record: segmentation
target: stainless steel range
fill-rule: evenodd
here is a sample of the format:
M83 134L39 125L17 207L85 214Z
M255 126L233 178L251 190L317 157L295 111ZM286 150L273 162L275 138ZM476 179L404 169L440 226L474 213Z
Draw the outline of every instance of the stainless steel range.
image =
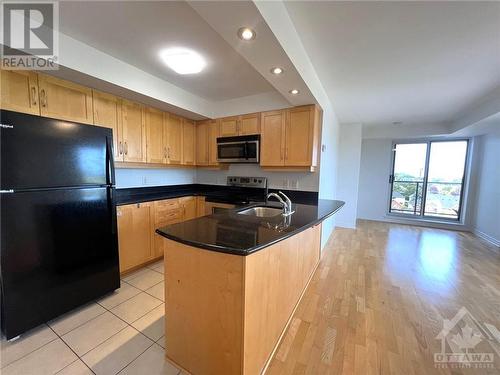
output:
M267 178L265 177L256 177L234 176L228 176L227 179L227 185L229 186L248 187L259 188L263 188L267 189Z

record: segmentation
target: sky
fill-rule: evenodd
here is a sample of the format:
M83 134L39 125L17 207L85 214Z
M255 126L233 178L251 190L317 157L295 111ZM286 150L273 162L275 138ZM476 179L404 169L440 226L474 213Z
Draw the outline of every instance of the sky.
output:
M467 145L467 141L449 141L445 142L435 142L431 143L431 148L429 168L429 181L437 180L442 181L461 181L463 176ZM395 173L404 173L415 177L423 179L424 174L427 143L417 143L415 144L397 144L396 147Z

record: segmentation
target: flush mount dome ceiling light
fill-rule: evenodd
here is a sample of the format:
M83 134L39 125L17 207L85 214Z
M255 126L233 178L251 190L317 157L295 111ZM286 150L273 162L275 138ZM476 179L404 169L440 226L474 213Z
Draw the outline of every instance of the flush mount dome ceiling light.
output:
M239 38L245 41L249 41L255 39L256 34L255 31L248 27L243 27L238 30L237 34Z
M289 91L290 94L295 95L299 94L299 90L297 89L293 89Z
M271 70L271 72L272 74L279 75L283 73L283 69L279 67L273 67Z
M167 66L173 70L177 73L182 75L191 74L195 74L200 72L206 67L206 62L204 58L198 53L190 49L186 48L176 47L164 49L160 52L160 56Z

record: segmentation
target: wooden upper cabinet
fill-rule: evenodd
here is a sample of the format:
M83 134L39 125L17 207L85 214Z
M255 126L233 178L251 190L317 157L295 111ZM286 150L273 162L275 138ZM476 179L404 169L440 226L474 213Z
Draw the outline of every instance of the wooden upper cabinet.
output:
M196 140L195 129L195 125L194 121L183 119L182 126L182 165L195 165L195 146Z
M219 136L222 137L243 135L260 134L260 113L253 113L239 116L235 116L223 118L219 119Z
M201 121L196 124L196 165L208 165L209 159L209 142L208 133L210 120L205 121Z
M220 137L235 136L239 135L238 134L238 124L239 120L238 116L234 116L232 117L228 117L219 119L219 131Z
M243 135L260 134L260 113L249 114L240 116L238 130L239 128L239 135Z
M123 145L121 137L122 136L121 119L121 100L117 97L113 95L93 90L93 121L95 125L109 128L113 130L113 135L114 157L115 161L123 161Z
M211 120L208 125L208 164L213 166L218 164L217 157L217 137L219 137L219 127L216 120Z
M167 164L181 164L182 160L182 129L183 127L182 122L182 118L171 114L168 114L166 131L165 136L165 140L167 147Z
M146 141L146 161L149 163L162 163L166 162L166 147L164 144L164 112L151 108L146 108L145 113Z
M0 69L0 108L13 111L37 115L40 115L38 84L38 78L36 73L28 71L18 70L6 70Z
M261 113L261 141L260 164L262 166L284 166L284 156L285 134L285 111L278 110L280 111L270 111Z
M154 218L154 207L152 202L126 205L117 207L117 218L119 251L119 257L120 273L138 266L153 258L152 235L152 225Z
M74 83L42 74L38 74L38 78L40 105L40 115L63 120L93 124L92 96L92 89Z
M146 143L144 117L144 107L140 104L126 100L122 100L122 125L124 162L146 162Z
M314 137L314 106L303 106L287 110L287 114L285 136L285 165L296 166L311 166L312 156L312 152Z

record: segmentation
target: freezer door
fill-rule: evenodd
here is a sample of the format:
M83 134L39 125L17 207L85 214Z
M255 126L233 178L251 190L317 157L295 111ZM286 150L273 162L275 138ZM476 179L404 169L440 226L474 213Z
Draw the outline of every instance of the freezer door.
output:
M7 338L14 337L34 327L74 308L114 290L120 287L119 274L115 208L112 197L114 188L94 188L92 189L72 189L26 192L1 195L1 258L2 326Z
M110 129L2 110L0 113L1 117L0 138L1 146L1 190L17 190L62 187L83 186L93 186L113 184L112 161L112 133Z

